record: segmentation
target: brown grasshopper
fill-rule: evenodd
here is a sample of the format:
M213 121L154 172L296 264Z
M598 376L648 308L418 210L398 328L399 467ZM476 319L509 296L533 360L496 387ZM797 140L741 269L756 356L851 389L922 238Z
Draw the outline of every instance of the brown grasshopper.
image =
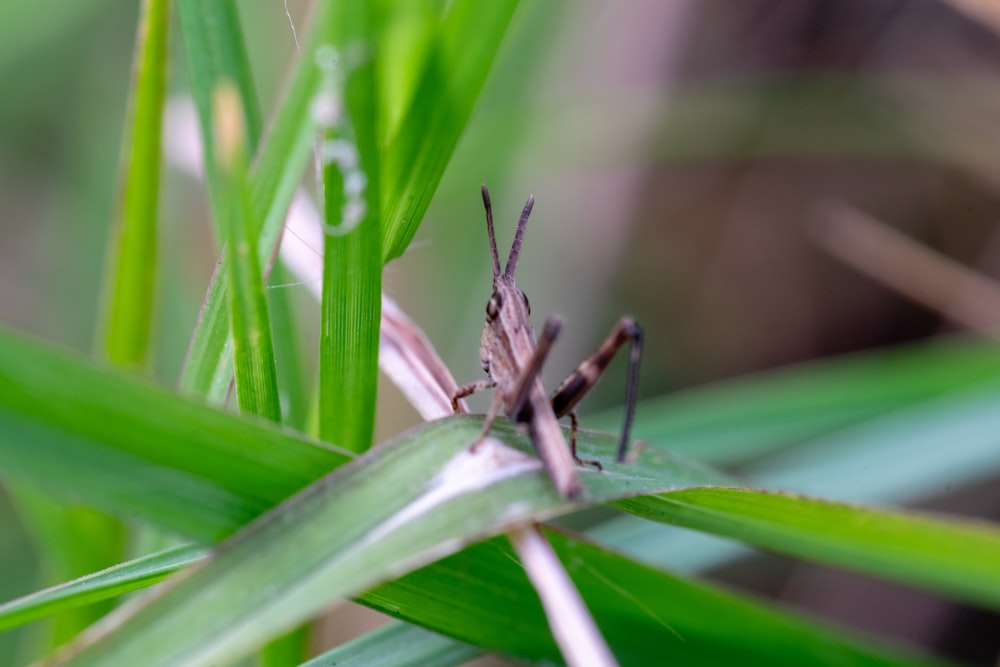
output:
M538 374L562 326L562 319L554 314L547 319L537 344L530 320L530 309L526 295L516 286L514 277L527 221L534 203L533 195L529 197L522 212L505 269L501 272L494 231L491 202L487 188L483 184L482 189L493 268L493 290L486 307L486 325L482 336L480 354L482 367L490 378L461 386L452 398L453 409L457 412L460 399L487 388L496 388L495 397L487 414L482 437L473 448L486 437L501 406L522 432L526 431L556 488L563 497L572 498L580 495L581 485L575 464L589 464L601 469L599 461L582 461L576 454L576 437L578 421L574 408L598 380L623 344L631 342L630 364L626 392L626 413L617 453L619 463L625 458L635 407L641 346L641 330L631 317L622 317L595 353L579 365L548 399ZM568 449L557 419L568 415L571 420L571 435Z

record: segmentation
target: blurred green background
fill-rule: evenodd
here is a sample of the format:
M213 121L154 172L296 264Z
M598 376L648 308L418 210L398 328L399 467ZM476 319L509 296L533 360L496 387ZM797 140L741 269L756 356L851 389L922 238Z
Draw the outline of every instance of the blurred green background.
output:
M645 397L778 366L934 336L962 327L835 259L811 232L829 202L847 202L931 249L986 275L1000 274L998 112L1000 108L1000 23L989 3L924 1L635 0L623 2L525 0L516 14L509 39L415 241L385 272L385 289L426 331L460 383L479 378L478 345L491 274L478 184L491 186L500 246L506 251L524 198L534 192L536 203L517 276L539 322L549 313L561 313L568 323L545 372L551 387L598 345L620 314L632 313L647 330L641 394ZM137 7L103 0L7 0L0 13L0 323L83 351L93 349L104 250L112 211ZM217 254L201 185L174 167L164 177L156 377L173 385ZM296 49L282 3L245 2L240 5L262 108L272 109ZM792 578L779 568L774 578L751 574L756 586L849 622L919 639L919 619L904 627L831 595L840 575ZM39 573L27 538L5 501L0 504L0 600L35 590ZM988 484L948 497L944 483L936 507L997 518L1000 496ZM382 382L377 441L420 421L416 414L387 382ZM583 406L589 412L621 404L625 364L618 364ZM179 100L186 89L184 62L173 64L171 87ZM291 287L309 323L317 309L302 287ZM16 633L0 634L0 663L7 663ZM288 2L296 25L306 22L308 3ZM980 611L967 627L998 622ZM875 598L902 594L877 590Z

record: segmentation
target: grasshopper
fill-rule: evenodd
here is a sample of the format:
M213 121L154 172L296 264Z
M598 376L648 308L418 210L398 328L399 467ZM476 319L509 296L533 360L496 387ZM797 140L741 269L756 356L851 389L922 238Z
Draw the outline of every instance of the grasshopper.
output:
M578 422L575 407L602 375L619 349L626 343L630 343L630 361L626 392L626 413L617 452L617 461L622 462L625 457L635 409L642 331L631 317L622 317L595 353L580 364L555 391L550 399L546 396L539 374L543 364L562 327L562 318L554 315L548 317L537 342L530 321L530 307L526 295L516 286L514 278L526 225L534 203L534 196L529 196L521 215L506 265L502 273L495 239L491 201L487 188L484 184L482 190L493 270L493 290L486 307L486 324L482 335L480 352L481 364L490 379L477 381L461 386L452 397L452 407L457 413L459 400L481 390L495 388L494 399L486 417L482 437L473 444L473 449L484 440L501 408L531 440L557 490L565 498L579 497L582 489L576 464L590 464L601 470L600 462L580 460L576 452L576 437ZM568 449L558 420L566 415L571 418L571 433Z

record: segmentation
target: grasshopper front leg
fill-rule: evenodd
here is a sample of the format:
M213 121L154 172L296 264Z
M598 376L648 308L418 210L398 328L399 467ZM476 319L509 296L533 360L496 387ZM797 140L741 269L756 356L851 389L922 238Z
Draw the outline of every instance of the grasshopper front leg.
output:
M480 380L469 383L460 387L451 398L453 412L457 414L461 412L459 404L460 400L480 391L496 387L496 382L492 379Z
M551 399L553 410L557 417L570 416L572 421L570 447L576 458L576 437L577 421L574 408L597 382L621 347L627 342L631 344L628 378L626 388L626 413L616 458L619 463L624 461L629 440L634 414L638 384L638 371L641 354L642 331L631 317L622 317L606 339L592 356L582 362L555 391Z
M452 398L453 411L459 412L458 401L476 392L491 388L496 388L496 394L487 413L482 435L472 447L473 451L488 434L493 422L506 400L509 413L515 421L528 421L530 417L525 408L532 384L539 373L555 340L561 331L562 321L558 316L550 316L546 321L532 356L522 370L509 396L505 396L502 390L492 378L469 383L459 388Z

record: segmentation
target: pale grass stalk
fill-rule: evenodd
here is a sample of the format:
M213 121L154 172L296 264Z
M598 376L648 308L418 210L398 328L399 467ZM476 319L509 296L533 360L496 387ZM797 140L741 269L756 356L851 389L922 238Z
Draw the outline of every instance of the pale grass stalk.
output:
M530 525L510 531L508 535L534 588L538 592L552 632L568 665L572 667L610 667L618 664L576 589L551 546L541 533L537 524Z
M867 214L842 202L824 204L822 221L812 229L821 247L851 267L913 300L938 312L959 325L989 336L997 336L1000 331L1000 284L977 272L918 243Z
M970 18L981 23L1000 35L1000 4L995 0L946 0L950 5Z

